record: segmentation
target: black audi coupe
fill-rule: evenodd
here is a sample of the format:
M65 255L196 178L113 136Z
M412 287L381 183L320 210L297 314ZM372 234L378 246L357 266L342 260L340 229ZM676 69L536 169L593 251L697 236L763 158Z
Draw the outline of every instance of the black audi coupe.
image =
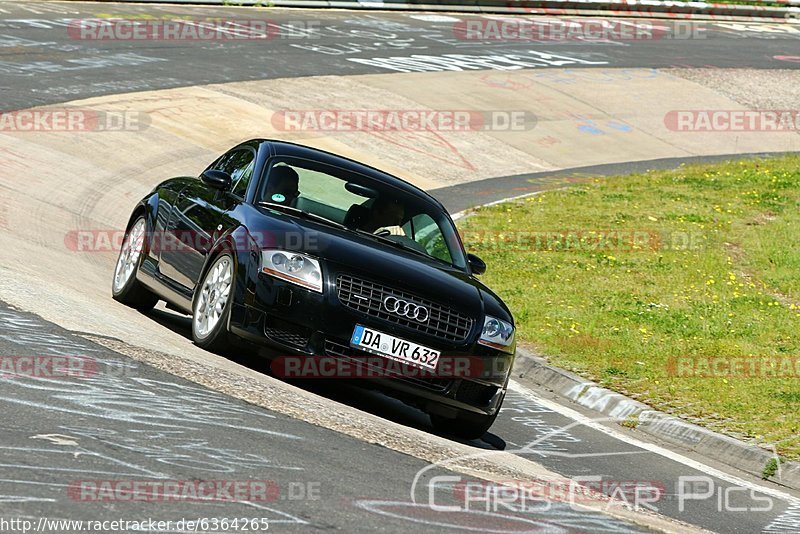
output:
M363 384L380 389L427 412L435 429L464 438L480 438L495 421L504 398L515 353L514 319L503 301L475 277L487 268L480 258L466 253L453 222L443 206L426 192L390 174L332 153L282 141L258 139L241 143L217 159L199 176L167 179L137 204L129 220L111 287L115 300L146 312L162 299L172 309L192 315L192 337L198 346L217 352L260 345L273 361L285 362L284 370L328 370L329 376L357 376ZM326 360L348 364L336 366L312 365Z

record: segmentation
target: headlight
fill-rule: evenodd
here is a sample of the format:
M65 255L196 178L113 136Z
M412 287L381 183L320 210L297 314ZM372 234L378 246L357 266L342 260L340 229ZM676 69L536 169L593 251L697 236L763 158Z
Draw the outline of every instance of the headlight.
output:
M479 340L479 343L493 348L504 349L510 346L514 340L514 327L508 323L490 316L486 316L484 322L482 333Z
M279 250L262 250L262 272L317 292L322 293L322 271L318 260L303 254Z

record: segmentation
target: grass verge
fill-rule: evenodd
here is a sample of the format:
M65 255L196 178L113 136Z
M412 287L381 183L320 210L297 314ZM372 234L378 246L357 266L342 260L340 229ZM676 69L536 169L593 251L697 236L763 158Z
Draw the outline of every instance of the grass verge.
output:
M519 340L554 363L665 411L729 434L776 446L778 452L793 460L800 457L800 211L800 157L728 162L604 179L477 210L459 224L468 250L481 256L490 266L483 280L504 298L516 316Z

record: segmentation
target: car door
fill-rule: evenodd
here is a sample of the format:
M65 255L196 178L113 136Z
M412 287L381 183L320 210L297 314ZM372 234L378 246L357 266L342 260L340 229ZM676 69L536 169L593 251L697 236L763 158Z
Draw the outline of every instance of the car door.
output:
M187 186L180 193L172 210L166 227L167 241L171 246L165 247L161 252L159 265L162 275L191 292L198 282L207 255L221 232L220 226L224 213L231 208L231 193L220 191L208 186L198 179ZM256 153L251 147L239 147L228 152L213 164L210 168L224 171L231 175L234 190L240 190L242 179L249 178L248 173L252 174Z

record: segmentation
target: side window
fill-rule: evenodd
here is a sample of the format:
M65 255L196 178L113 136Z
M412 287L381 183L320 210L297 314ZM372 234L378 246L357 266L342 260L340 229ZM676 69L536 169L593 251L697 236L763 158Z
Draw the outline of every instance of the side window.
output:
M255 162L254 158L246 168L242 170L240 177L238 179L232 175L234 182L232 193L240 197L244 198L249 183L252 177Z
M232 151L220 158L214 167L215 169L225 171L231 176L233 185L232 190L233 193L243 197L253 173L255 161L255 153L249 149L240 149Z
M413 239L425 249L429 255L447 262L452 262L452 258L447 245L438 224L428 215L424 213L415 216L403 226L406 236L413 236Z

